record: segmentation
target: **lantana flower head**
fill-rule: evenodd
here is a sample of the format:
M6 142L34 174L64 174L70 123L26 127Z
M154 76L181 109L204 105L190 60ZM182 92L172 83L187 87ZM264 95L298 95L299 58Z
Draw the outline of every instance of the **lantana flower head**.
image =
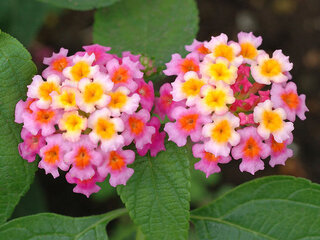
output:
M270 158L269 164L273 167L277 164L284 164L288 157L292 157L292 150L287 147L292 143L292 133L296 115L303 121L308 110L305 104L305 95L298 95L296 85L290 81L292 77L290 71L293 66L288 57L281 50L277 50L270 56L261 48L262 38L251 33L239 32L237 41L230 41L225 33L212 37L210 41L202 42L195 40L184 48L191 53L184 58L177 54L172 54L172 60L166 64L167 68L164 73L169 76L176 75L175 81L164 84L160 89L160 97L155 100L155 112L164 120L166 115L170 121L166 123L164 129L168 134L169 140L174 142L179 146L184 146L187 142L189 136L193 146L193 156L202 159L195 164L195 168L204 172L207 178L210 174L221 171L217 164L230 162L231 156L236 160L241 159L240 170L255 174L256 171L264 169L264 160ZM182 67L184 62L189 62L193 67L188 70Z
M133 142L145 155L149 149L152 156L165 149L164 144L165 133L160 131L160 121L154 119L150 122L150 112L153 108L154 96L153 84L144 82L142 71L144 67L140 62L140 56L125 52L120 57L107 53L111 48L95 44L90 46L84 46L84 51L77 52L74 56L67 56L68 50L62 48L59 53L54 53L52 57L45 58L44 62L48 66L41 76L36 74L28 88L26 101L21 100L16 104L15 122L23 124L21 135L23 142L18 145L20 155L29 162L35 161L37 154L41 159L38 166L55 178L59 176L61 171L67 172L65 176L68 183L75 184L74 192L81 193L88 197L100 189L96 182L103 182L110 174L110 184L115 187L120 184L125 185L135 171L128 165L133 163L135 158L135 151L125 149Z

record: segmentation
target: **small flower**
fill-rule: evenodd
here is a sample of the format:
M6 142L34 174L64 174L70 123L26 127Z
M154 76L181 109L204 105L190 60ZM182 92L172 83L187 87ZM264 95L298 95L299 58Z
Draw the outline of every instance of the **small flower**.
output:
M205 59L200 65L201 71L203 74L203 79L205 79L209 83L213 85L215 85L220 81L226 84L230 85L234 84L237 78L237 67L234 66L229 63L226 59L222 58L217 58L214 62L209 58L205 58Z
M132 96L128 96L130 95L130 90L124 87L119 87L118 89L113 92L111 92L108 94L110 98L110 103L109 101L108 107L111 112L111 115L116 117L120 116L121 113L124 113L131 114L135 112L139 106L140 98L138 94L136 93L132 94Z
M85 195L88 199L92 193L95 193L98 192L101 188L95 183L104 181L104 178L103 178L97 173L96 172L94 176L89 179L82 180L78 178L71 175L69 171L66 175L66 179L68 183L73 184L77 184L75 188L74 186L73 192L77 193L81 193Z
M65 112L60 120L58 125L60 130L65 131L67 131L62 134L65 139L71 142L75 142L79 140L80 138L81 132L87 128L87 118L83 117L79 115L78 111L72 111L70 112Z
M201 131L203 124L209 122L209 118L206 116L201 114L195 107L187 109L183 107L176 107L173 112L172 117L177 121L173 123L171 122L165 124L164 130L169 134L169 140L174 142L180 147L185 145L187 141L187 137L189 136L193 142L197 142L203 139Z
M76 96L78 96L80 94L78 90L76 88L70 87L63 87L60 89L60 93L55 92L55 91L50 94L50 95L52 98L52 102L51 107L54 109L62 109L66 111L70 111L75 110L78 108L76 101Z
M230 152L231 146L236 146L240 140L240 136L234 129L239 126L239 119L231 113L227 112L226 114L219 116L214 114L212 117L214 123L209 123L205 125L202 130L202 133L205 138L209 138L204 142L204 147L205 151L209 152L217 156L224 156L224 157L228 156Z
M293 66L293 64L289 62L289 58L283 54L281 50L277 50L273 52L272 58L271 59L267 53L261 53L257 58L257 62L252 63L251 67L251 71L252 75L256 82L263 84L269 85L273 82L278 83L282 83L287 81L288 77L285 73L291 70Z
M113 84L110 80L108 76L104 74L99 73L94 76L94 77L93 81L87 78L83 78L79 83L79 87L80 93L77 97L77 103L80 109L84 111L84 112L91 113L95 111L96 109L95 107L101 108L106 107L110 100L110 98L106 93L106 92L111 90L113 86Z
M173 97L173 101L177 102L186 99L186 105L188 106L192 106L196 104L196 102L200 100L200 92L201 88L205 85L205 81L199 78L197 73L192 71L188 71L183 77L183 81L182 81L177 78L172 84L173 89L171 93Z
M297 92L297 88L295 84L296 83L290 82L283 86L280 84L273 84L272 88L271 89L271 100L273 103L275 108L276 107L280 107L284 109L286 113L287 117L287 119L291 121L295 121L296 115L302 120L305 120L305 111L309 111L305 104L305 95L303 94L299 96L298 96Z
M137 78L141 78L143 77L143 73L139 70L139 64L138 62L134 62L128 57L123 57L121 65L117 59L113 59L107 63L106 67L112 81L113 82L115 87L118 87L123 86L127 88L131 91L134 92L137 88L137 83L132 79Z
M210 53L209 49L208 49L203 45L207 43L206 41L204 42L197 41L195 38L193 42L191 45L187 45L186 44L185 49L190 52L194 52L198 54L200 60L203 60L204 56Z
M152 81L149 81L148 84L143 80L141 79L137 79L136 81L138 85L138 87L136 91L137 95L138 93L140 97L140 103L142 107L148 111L151 111L154 101L154 92L153 85Z
M61 48L60 47L60 51L57 53L53 53L53 55L52 56L48 58L44 58L43 63L49 66L42 72L42 76L45 78L47 78L51 75L57 75L61 78L65 78L64 77L62 73L65 68L71 65L71 60L68 56L67 58L68 51L67 49Z
M18 123L23 123L24 121L24 115L30 115L34 112L30 109L30 105L37 100L32 98L27 98L27 100L25 102L21 100L16 104L15 113L15 122Z
M182 102L177 102L173 101L173 97L171 93L172 92L172 88L171 84L167 83L166 83L161 86L159 91L160 95L160 97L159 98L155 98L155 106L154 113L159 115L160 119L164 120L166 115L168 116L169 120L173 120L172 115L173 111L177 106L181 106L186 105Z
M254 124L253 114L246 114L242 112L238 114L238 115L240 119L240 125Z
M257 130L259 135L264 139L268 139L271 133L275 140L280 143L289 138L291 133L294 128L292 122L285 122L284 119L286 119L286 113L282 108L278 108L272 111L272 103L270 100L266 100L266 101L257 105L254 109L254 121L259 124Z
M264 169L264 163L261 159L268 157L270 153L270 146L262 142L262 138L258 134L256 128L251 126L241 129L237 131L240 135L240 143L236 146L232 148L232 155L234 159L242 159L240 166L240 172L247 171L253 175L256 171Z
M200 162L195 163L194 168L202 171L206 174L206 178L208 178L211 174L216 173L221 171L220 166L219 168L218 163L222 163L223 164L228 163L232 160L230 156L225 157L221 156L217 156L217 157L213 154L204 150L204 145L202 144L194 144L192 148L193 156L197 158L201 158Z
M99 66L97 65L93 66L93 63L95 59L95 55L94 54L88 55L86 52L84 56L75 55L72 59L73 65L65 68L63 71L63 75L67 78L71 80L69 83L72 86L76 86L79 81L84 78L92 78L99 70Z
M65 154L64 159L67 164L72 166L69 172L70 175L79 179L84 180L92 178L95 174L95 167L99 166L102 161L102 157L101 153L95 150L97 144L92 143L87 135L85 135L80 138L80 141L70 144L70 151Z
M153 126L155 128L155 132L152 136L151 141L151 143L145 144L143 148L141 149L137 149L138 154L141 156L145 156L150 149L150 154L153 158L154 157L161 151L165 151L166 149L164 143L165 138L166 136L165 132L159 132L160 127L161 125L160 120L156 117L152 117L150 121L146 124L149 126Z
M276 165L285 165L285 161L289 158L293 156L293 151L290 149L286 147L293 142L293 137L291 133L290 132L290 137L286 140L281 143L276 142L272 136L267 140L266 139L266 143L270 146L270 159L269 163L271 167L274 167Z
M155 128L152 126L148 126L147 123L150 119L150 115L148 111L142 108L139 112L131 114L132 115L124 114L122 115L122 119L124 123L125 126L127 126L122 134L123 137L125 141L125 145L128 145L134 140L137 149L142 149L146 144L151 143L151 140L152 136L155 132Z
M110 172L110 177L109 181L111 186L115 187L118 185L126 185L126 183L130 177L131 177L134 172L133 168L128 168L127 165L133 163L135 158L135 153L131 150L119 150L115 151L111 151L105 154L104 157L104 163L100 166L97 169L97 170L101 176L106 177Z
M241 49L239 44L235 42L230 41L229 43L227 35L223 33L216 37L212 37L210 41L204 44L205 47L211 52L210 57L214 58L212 59L214 60L218 58L224 58L234 66L237 67L241 65L243 61L243 57L238 55L240 54Z
M94 54L95 58L93 65L103 65L107 62L113 58L112 54L106 53L106 52L111 50L111 48L109 47L105 47L98 44L92 44L94 45L83 46L83 48L86 52L89 56L90 55Z
M49 108L50 105L52 101L52 98L50 94L55 91L55 92L59 93L60 91L60 86L61 78L56 75L50 75L47 79L47 81L44 81L40 75L37 75L33 77L33 81L32 82L28 87L27 97L37 99L39 100L36 100L36 105L38 108L45 109Z
M261 36L257 37L254 36L252 32L248 33L243 32L239 32L238 35L238 39L241 49L240 55L243 56L244 63L252 64L256 59L257 55L258 57L259 51L256 49L261 45L262 41L262 37Z
M167 69L163 71L165 75L169 76L173 75L177 75L180 77L184 75L186 73L190 71L198 72L199 70L199 57L198 55L194 53L189 53L185 58L181 58L180 54L173 54L170 62L166 64Z
M116 150L120 147L122 147L124 143L124 138L120 135L118 135L118 132L122 132L124 130L124 126L123 121L119 118L111 118L111 112L107 108L103 108L103 109L95 111L88 119L88 125L92 130L89 135L91 141L96 144L101 140L101 149L105 152Z
M200 111L204 114L210 114L213 112L218 115L221 115L227 112L228 110L227 104L231 104L234 103L235 99L233 96L233 92L231 88L230 87L219 82L218 82L215 88L210 85L206 85L202 87L201 92L201 96L202 94L203 98L199 100L197 106Z
M42 137L41 132L35 135L32 134L24 128L22 128L21 135L21 137L24 141L18 145L19 153L24 160L25 158L28 162L32 162L36 159L36 154L39 154L40 149L45 145L45 140L43 136Z
M44 169L46 173L47 174L51 173L54 178L55 178L59 176L58 168L59 168L64 171L68 171L69 165L64 162L64 157L65 153L69 151L69 147L64 140L61 134L55 134L48 137L47 136L45 140L48 144L40 149L40 154L39 154L42 159L39 163L38 167Z

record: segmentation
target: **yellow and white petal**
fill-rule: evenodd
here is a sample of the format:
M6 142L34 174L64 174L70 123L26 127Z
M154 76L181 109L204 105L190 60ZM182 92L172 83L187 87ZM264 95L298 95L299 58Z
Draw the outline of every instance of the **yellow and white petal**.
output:
M140 98L140 96L136 93L129 97L128 95L130 94L130 90L125 87L119 87L115 92L111 92L108 94L110 97L110 101L108 105L109 110L110 109L112 117L113 116L120 116L120 112L124 112L128 114L131 114L136 111L136 110L139 106Z
M51 93L52 101L51 107L54 109L63 109L66 111L70 111L75 110L79 107L77 107L76 98L80 93L79 92L76 88L68 87L62 87L60 91L60 93L54 92Z
M70 112L65 112L62 117L59 121L59 129L66 132L62 134L64 138L69 141L74 142L78 141L80 137L82 131L86 129L87 127L87 119L84 117L80 116L78 112L77 111L74 111Z

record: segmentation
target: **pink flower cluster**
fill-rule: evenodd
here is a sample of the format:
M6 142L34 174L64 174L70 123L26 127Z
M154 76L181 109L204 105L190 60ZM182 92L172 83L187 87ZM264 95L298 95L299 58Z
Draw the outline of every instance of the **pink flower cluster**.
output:
M305 113L308 109L305 104L305 95L298 95L295 83L291 82L290 71L293 65L281 50L276 50L270 55L259 48L263 38L255 36L251 33L239 32L237 42L229 40L225 34L214 37L209 41L201 42L196 40L185 49L190 52L184 59L178 54L172 54L172 60L166 64L167 68L163 72L168 76L176 76L175 82L167 83L160 88L160 97L155 99L156 104L155 111L163 120L166 115L171 122L166 123L164 129L169 134L169 139L179 146L185 146L189 135L192 142L196 143L193 147L193 156L202 159L195 164L195 168L205 172L207 177L211 174L220 171L218 163L228 163L231 159L231 155L235 159L242 159L240 166L240 171L246 171L252 174L265 168L262 160L270 156L269 164L273 167L278 164L284 164L287 159L292 156L292 151L286 147L292 142L293 123L297 115L301 120L305 120Z
M164 143L165 132L159 133L160 121L155 117L150 118L150 112L153 106L154 98L154 91L152 82L146 83L143 78L143 72L144 66L140 63L139 56L133 55L129 52L123 52L121 57L107 53L111 48L98 45L84 46L84 50L68 57L68 50L61 48L58 53L53 53L52 57L44 59L44 64L48 65L41 75L35 75L32 82L28 87L27 97L26 101L19 101L16 106L15 121L23 124L21 135L23 142L18 146L21 157L33 163L37 154L42 158L38 166L55 178L59 176L59 170L67 171L66 178L69 183L76 184L73 192L82 193L88 197L100 189L95 182L103 182L110 173L109 183L114 187L120 184L125 184L132 175L134 170L126 166L134 162L135 154L133 150L127 150L123 148L133 143L136 147L139 154L144 156L150 149L150 153L153 157L160 151L165 150Z

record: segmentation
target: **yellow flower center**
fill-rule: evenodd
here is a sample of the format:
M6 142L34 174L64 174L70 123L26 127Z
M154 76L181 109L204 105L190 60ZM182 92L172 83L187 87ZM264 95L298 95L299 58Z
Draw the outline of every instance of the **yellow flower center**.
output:
M114 108L119 109L123 107L127 102L127 96L123 93L120 91L116 91L118 92L111 93L108 95L112 98L111 99L108 106L111 108Z
M217 46L214 50L214 55L216 58L219 57L223 57L227 59L227 60L231 62L234 58L234 55L232 47L229 46L225 44L221 44Z
M74 94L74 92L64 91L59 97L60 102L63 106L67 107L71 107L76 106L75 92Z
M195 96L199 95L201 87L204 85L204 82L198 79L190 79L188 80L182 84L182 91L185 95L190 96Z
M222 120L216 124L213 128L211 133L211 137L215 142L220 143L227 143L230 138L232 129L230 124L228 120Z
M220 89L215 89L210 91L209 91L204 98L204 100L205 104L211 108L216 108L224 106L226 102L226 96L227 98L226 92Z
M85 86L84 93L83 92L84 101L87 103L94 103L98 101L102 98L104 91L103 93L103 88L100 83L96 83L92 82L94 83L90 83Z
M74 80L78 82L79 81L83 78L87 77L89 75L90 71L90 67L87 63L83 61L78 61L71 69L71 74Z
M268 59L263 62L261 66L261 70L260 70L262 75L268 77L272 77L278 75L280 72L281 74L281 66L279 62L277 60L273 59Z
M114 123L112 122L108 119L103 118L99 118L96 124L95 128L97 135L101 137L103 139L107 139L107 140L112 138L116 132Z
M262 117L262 122L266 129L267 129L272 132L276 131L282 128L283 126L283 121L281 117L278 113L275 112L270 110L265 110Z
M258 51L257 50L254 46L253 44L246 42L248 43L242 43L240 44L241 48L240 56L241 54L244 58L253 59L257 56Z
M231 72L226 65L227 64L221 63L214 63L216 64L211 64L209 69L209 73L211 77L212 77L216 80L220 80L226 82L228 82L230 80L231 76Z
M59 93L59 86L56 84L52 82L45 82L41 84L38 90L38 95L39 93L40 98L46 101L52 100L51 96L50 95L51 92L55 91Z
M76 113L72 114L68 114L64 116L62 116L64 117L60 120L64 122L65 128L68 131L72 131L70 132L82 130L83 126L83 118Z

